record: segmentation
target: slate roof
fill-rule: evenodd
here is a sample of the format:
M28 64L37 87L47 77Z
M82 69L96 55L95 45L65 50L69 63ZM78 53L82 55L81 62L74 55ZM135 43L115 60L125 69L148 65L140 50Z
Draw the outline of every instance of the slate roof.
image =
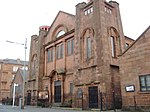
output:
M23 61L19 59L14 60L16 59L0 59L1 64L2 63L9 64L18 64L16 65L21 64L19 65L24 65L24 63L25 62L25 64L28 65L28 61L25 61L27 62Z
M20 73L24 80L26 81L27 79L28 74L28 70L25 70L25 71L21 69L20 68ZM25 72L26 72L26 73L25 74Z

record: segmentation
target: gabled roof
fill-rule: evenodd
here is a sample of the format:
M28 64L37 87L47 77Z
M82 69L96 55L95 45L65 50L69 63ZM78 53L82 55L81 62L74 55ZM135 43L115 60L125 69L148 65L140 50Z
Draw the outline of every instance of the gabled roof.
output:
M135 43L137 43L139 39L141 39L145 33L149 30L150 30L150 25L137 39L133 42L134 43L130 45L121 55L121 56L125 54L131 47L135 45Z
M124 37L133 41L135 41L135 40L127 36L124 36Z
M28 74L28 70L24 70L20 69L20 73L23 79L26 81L27 79Z
M13 84L17 75L21 75L21 78L26 81L27 81L28 75L28 70L23 71L25 70L19 68L16 73L13 80L12 81L11 86Z
M57 19L58 17L61 13L65 14L69 16L71 16L75 18L75 15L62 11L59 11L57 15L49 28L49 29L46 36L50 33L49 32L51 29L53 25Z

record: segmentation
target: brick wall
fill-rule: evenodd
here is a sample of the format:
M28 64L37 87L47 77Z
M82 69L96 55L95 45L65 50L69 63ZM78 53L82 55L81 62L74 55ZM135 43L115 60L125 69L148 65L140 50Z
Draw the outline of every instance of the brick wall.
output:
M149 108L150 102L150 94L148 91L142 92L140 86L140 76L149 75L150 71L149 69L150 63L150 42L150 32L149 27L135 42L122 56L120 61L121 63L121 86L123 102L123 108L126 109L134 109L135 107L135 101L136 103L136 107L137 109L141 109L146 107ZM126 86L130 86L128 85L134 85L135 87L135 91L133 92L126 92L125 89ZM135 96L135 100L134 98Z

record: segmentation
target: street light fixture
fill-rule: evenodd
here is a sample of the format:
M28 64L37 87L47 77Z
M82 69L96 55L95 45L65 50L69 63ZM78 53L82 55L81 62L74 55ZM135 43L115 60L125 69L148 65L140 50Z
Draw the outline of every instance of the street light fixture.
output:
M6 40L6 42L12 43L15 44L24 45L25 55L23 56L25 56L24 63L24 73L22 78L23 78L22 91L22 102L21 109L24 109L24 105L25 97L24 99L25 95L24 91L25 92L24 90L25 88L25 83L26 69L26 57L27 43L27 39L26 37L25 42L24 44L22 43L14 42Z

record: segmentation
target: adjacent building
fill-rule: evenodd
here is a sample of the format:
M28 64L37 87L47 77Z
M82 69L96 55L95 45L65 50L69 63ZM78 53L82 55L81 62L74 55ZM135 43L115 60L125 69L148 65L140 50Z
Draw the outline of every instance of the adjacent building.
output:
M11 83L10 88L10 97L12 100L15 95L15 100L14 104L17 105L19 105L19 101L21 97L22 99L23 95L23 88L26 92L27 87L26 89L27 84L28 70L27 68L26 70L22 69L18 68L18 69L14 77L14 78ZM25 103L28 99L29 100L28 98L27 100L25 96ZM24 84L24 88L23 86Z
M19 69L24 69L24 61L22 61L19 59L14 60L16 59L3 59L1 60L0 61L0 101L2 101L2 99L10 98L10 86L15 76L18 69L21 68ZM28 67L28 62L25 62L26 67Z
M121 55L120 62L121 83L122 100L123 104L123 106L122 104L123 109L135 109L139 110L150 109L150 25L134 43Z

